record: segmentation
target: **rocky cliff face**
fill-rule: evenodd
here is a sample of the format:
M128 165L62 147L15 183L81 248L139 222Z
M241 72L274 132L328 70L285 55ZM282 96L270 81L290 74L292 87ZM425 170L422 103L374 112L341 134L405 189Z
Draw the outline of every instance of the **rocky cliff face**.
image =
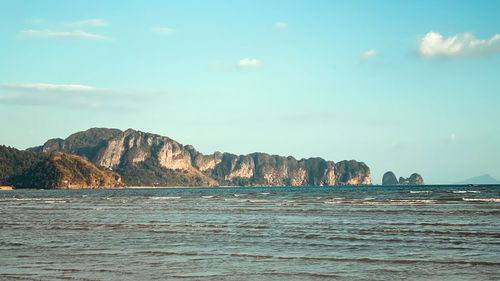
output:
M79 155L83 155L91 161L95 162L98 153L103 147L107 145L107 141L122 133L119 129L93 128L86 131L73 134L64 140L59 138L49 140L44 145L30 149L31 150L37 152L47 152L62 151L66 153Z
M327 185L371 185L370 169L363 163L352 160L335 163L318 158L313 158L297 160L291 156L285 157L260 153L254 153L247 155L238 155L218 152L209 155L205 155L199 152L191 145L184 146L167 137L137 131L130 129L120 133L115 129L99 129L95 128L82 132L76 133L64 140L58 139L50 140L43 145L32 150L51 152L56 151L71 152L87 158L95 164L118 172L129 185L155 185L204 186L227 185L250 186L289 186L312 185L316 186ZM82 139L87 141L74 142Z
M392 171L391 171L384 173L382 181L382 185L424 185L424 181L422 177L422 176L417 173L413 173L409 178L400 177L398 182L396 178L396 177Z

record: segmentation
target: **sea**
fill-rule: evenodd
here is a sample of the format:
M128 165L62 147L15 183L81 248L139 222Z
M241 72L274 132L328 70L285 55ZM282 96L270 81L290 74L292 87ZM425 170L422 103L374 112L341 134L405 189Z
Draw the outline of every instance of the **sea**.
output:
M446 186L430 186L298 187L250 187L54 190L24 190L0 191L0 280L288 280L500 280L500 186Z

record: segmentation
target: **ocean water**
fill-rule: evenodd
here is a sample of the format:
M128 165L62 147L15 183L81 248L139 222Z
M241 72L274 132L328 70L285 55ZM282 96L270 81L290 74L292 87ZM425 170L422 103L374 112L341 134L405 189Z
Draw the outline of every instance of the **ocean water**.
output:
M500 280L500 186L482 186L472 187L456 186L390 187L366 187L213 188L94 190L20 190L0 192L0 280L322 280Z

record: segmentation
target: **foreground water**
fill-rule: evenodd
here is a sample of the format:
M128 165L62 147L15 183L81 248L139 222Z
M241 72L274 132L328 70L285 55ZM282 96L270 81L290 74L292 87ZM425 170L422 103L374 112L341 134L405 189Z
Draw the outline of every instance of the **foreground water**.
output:
M346 187L165 189L89 190L21 190L0 192L0 280L177 280L387 280L500 280L500 186L433 186L429 187Z

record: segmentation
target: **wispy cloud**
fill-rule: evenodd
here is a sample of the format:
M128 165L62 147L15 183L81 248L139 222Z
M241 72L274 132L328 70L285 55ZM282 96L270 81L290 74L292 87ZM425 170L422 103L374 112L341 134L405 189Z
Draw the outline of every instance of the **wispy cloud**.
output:
M61 108L100 109L127 110L132 110L137 108L144 98L136 93L113 89L98 88L89 85L75 84L57 84L35 83L0 83L0 104L7 104L19 106L45 106Z
M151 30L153 33L160 34L171 34L175 32L176 30L172 28L166 27L155 27L151 28Z
M93 91L98 89L91 86L86 85L72 84L54 84L32 83L0 83L0 87L10 89L24 89L42 91Z
M245 59L241 59L238 63L237 66L243 68L253 68L258 67L262 65L262 61L256 59L252 59L244 58Z
M71 27L75 28L94 27L101 27L106 26L110 23L102 19L90 19L68 22L56 22L48 20L38 18L31 21L34 24L44 26L50 28L56 28Z
M273 25L277 28L280 29L284 29L288 28L288 23L284 22L277 22Z
M59 39L80 40L84 39L99 40L108 40L109 38L99 35L92 33L81 31L54 31L46 29L44 30L24 30L19 33L19 38L46 38Z
M101 19L91 19L87 20L83 20L79 21L71 22L66 23L66 25L76 27L100 27L108 25L109 24L105 21Z
M423 37L419 39L418 54L423 58L437 57L460 58L467 58L483 56L487 56L500 53L500 34L495 34L491 39L476 39L474 35L470 33L461 34L445 38L440 33L430 32Z
M361 62L364 62L376 55L378 52L376 50L372 49L370 50L369 50L362 54L359 58Z
M220 68L221 66L221 62L219 60L215 60L217 61L214 61L214 64L213 62L209 69L210 71L214 71Z

